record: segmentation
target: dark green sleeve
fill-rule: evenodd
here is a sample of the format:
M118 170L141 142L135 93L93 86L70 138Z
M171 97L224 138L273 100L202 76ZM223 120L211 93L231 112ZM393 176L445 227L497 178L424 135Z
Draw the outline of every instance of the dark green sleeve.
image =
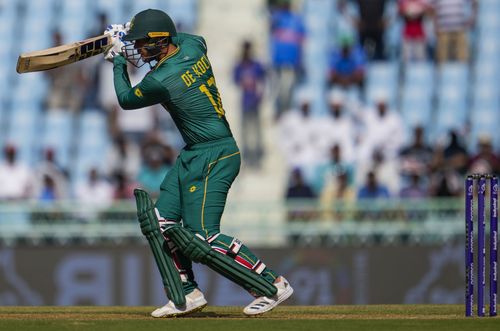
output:
M118 56L114 58L114 85L119 104L124 109L136 109L145 107L164 102L170 98L167 90L159 81L148 75L136 86L132 88L127 71L127 62L123 56Z

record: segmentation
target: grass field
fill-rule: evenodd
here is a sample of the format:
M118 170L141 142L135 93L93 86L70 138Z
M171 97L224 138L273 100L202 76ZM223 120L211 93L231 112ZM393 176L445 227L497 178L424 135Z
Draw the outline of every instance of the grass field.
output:
M243 315L240 307L207 307L203 311L190 316L171 319L152 319L149 314L153 307L0 307L0 330L18 331L31 330L116 330L125 331L129 330L196 331L222 331L229 330L233 331L248 330L256 331L271 330L371 330L425 330L500 330L500 317L490 318L464 318L462 305L371 305L367 306L300 306L280 307L258 318L248 318Z

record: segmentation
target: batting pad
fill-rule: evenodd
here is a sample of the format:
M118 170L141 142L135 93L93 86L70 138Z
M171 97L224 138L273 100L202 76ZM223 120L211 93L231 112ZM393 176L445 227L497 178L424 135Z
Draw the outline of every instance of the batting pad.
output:
M252 271L240 265L232 258L216 251L203 239L194 234L177 223L172 222L167 225L163 233L169 237L183 254L194 262L203 263L215 271L241 286L254 295L270 297L274 296L277 291L276 287L254 271Z
M175 266L173 260L163 249L164 238L161 233L156 215L154 209L154 205L148 193L139 189L135 189L134 194L136 199L137 209L137 214L143 235L147 238L154 257L159 270L167 297L171 300L178 306L184 306L186 303L185 296L179 272Z

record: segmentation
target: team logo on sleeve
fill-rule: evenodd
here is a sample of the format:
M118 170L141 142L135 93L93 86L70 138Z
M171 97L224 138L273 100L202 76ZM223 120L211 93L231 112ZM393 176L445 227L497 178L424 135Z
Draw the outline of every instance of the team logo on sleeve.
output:
M136 88L134 92L134 93L137 97L142 98L143 96L143 95L142 91L138 88Z

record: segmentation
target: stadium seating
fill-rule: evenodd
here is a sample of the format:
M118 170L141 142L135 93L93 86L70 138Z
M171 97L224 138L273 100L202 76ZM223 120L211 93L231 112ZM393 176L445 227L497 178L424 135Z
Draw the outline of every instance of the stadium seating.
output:
M468 101L468 69L466 65L457 63L448 63L439 68L437 81L439 85L437 88L438 97L437 101L435 126L433 131L435 138L441 138L446 135L449 130L453 129L463 131L467 119Z
M52 149L56 152L58 164L64 168L69 168L71 164L71 143L74 138L72 134L74 131L74 115L65 110L61 110L59 111L53 111L48 113L45 117L43 125L44 127L40 138L41 146L42 151L48 148Z
M419 63L408 66L405 74L402 92L401 111L404 120L409 127L413 127L417 125L427 126L431 125L432 117L433 98L434 88L434 69L432 65L427 63Z
M368 66L366 81L366 85L367 103L372 104L380 98L384 98L392 108L395 108L397 104L398 92L398 67L397 63L391 62L374 62Z
M0 49L0 143L15 142L20 152L21 159L32 165L40 158L40 149L51 146L55 148L62 166L75 168L74 181L83 180L89 167L102 164L102 158L110 144L105 115L98 110L83 110L81 114L43 112L43 104L49 87L43 73L17 75L13 69L17 56L21 52L45 48L52 44L52 31L56 28L63 32L64 41L78 40L86 37L95 30L94 21L96 13L105 12L110 22L124 23L138 11L148 8L157 8L166 10L189 31L198 24L198 0L146 0L142 1L122 0L80 0L76 1L48 0L25 1L1 1L0 14L0 31L3 45ZM500 8L500 0L481 0L477 22L477 30L472 34L472 65L451 63L438 68L428 63L409 64L402 71L396 56L400 42L401 22L397 18L393 2L387 11L392 23L386 33L389 56L389 61L368 63L366 73L366 100L369 105L381 96L386 97L391 107L400 111L406 126L410 128L420 124L428 128L432 139L442 137L449 129L470 130L469 147L473 149L478 137L484 133L494 137L495 146L500 148L500 138L497 134L497 125L500 121L500 91L497 84L500 71L498 56L500 52L500 22L497 18ZM312 91L313 113L319 115L326 114L325 92L329 56L332 45L332 22L335 18L336 1L326 0L304 0L300 8L304 17L307 33L304 55L305 77L302 88ZM348 98L358 99L361 95L354 91L349 91Z
M157 8L171 11L174 18L178 17L187 25L195 26L197 0L173 0L167 1L153 0L143 1L117 0L113 1L101 0L94 1L88 0L69 1L51 0L29 1L29 6L23 1L2 1L0 8L0 32L2 36L2 45L0 51L0 142L2 146L7 142L14 143L19 151L19 156L22 161L34 166L41 156L40 150L49 146L56 149L58 160L63 167L76 167L76 179L82 179L90 166L102 163L102 157L108 146L106 120L104 114L94 111L84 111L81 116L64 112L42 112L49 85L43 73L17 75L13 69L19 53L42 49L52 46L52 33L56 28L62 33L64 42L76 41L86 38L95 28L90 24L97 13L106 13L111 23L122 23L127 21L138 11L148 8ZM74 132L82 132L77 137ZM75 151L76 158L72 158Z
M76 164L74 170L74 176L72 180L74 184L85 179L88 171L90 168L94 167L100 170L104 170L103 168L104 164L103 160L110 145L109 137L107 133L107 125L105 115L97 110L88 109L81 113L78 130L79 134L76 144Z
M10 119L10 124L7 131L6 142L14 144L18 151L18 156L19 160L30 165L34 165L36 158L35 144L37 136L36 134L39 129L39 122L42 115L37 109L25 108L27 109L18 109L11 114Z

